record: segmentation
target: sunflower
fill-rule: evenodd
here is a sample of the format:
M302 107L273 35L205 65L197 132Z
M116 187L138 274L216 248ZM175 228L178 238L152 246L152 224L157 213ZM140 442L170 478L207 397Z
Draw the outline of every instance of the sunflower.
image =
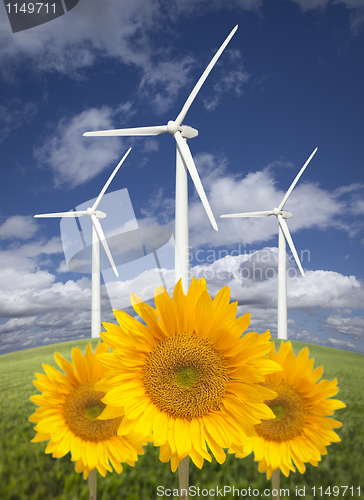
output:
M235 452L238 458L245 457L254 451L255 461L259 461L258 471L266 473L268 480L272 476L272 472L279 468L286 477L291 471L295 472L294 464L301 473L305 472L305 463L310 463L316 467L321 459L321 455L327 454L326 446L341 439L332 429L343 426L340 422L328 417L334 414L334 410L347 406L339 400L328 399L337 394L338 390L336 378L330 382L326 380L319 381L323 373L323 366L313 370L314 359L308 359L309 353L307 346L301 350L297 357L293 353L291 343L282 343L277 354L273 346L267 358L282 365L282 371L267 375L263 387L273 390L278 394L277 398L266 402L277 417L273 420L264 421L256 426L257 435L248 439L248 444L242 447L233 446L230 452Z
M33 381L34 385L41 391L42 395L35 395L29 398L39 407L29 420L36 423L35 429L37 433L32 442L49 441L45 453L52 453L53 458L59 458L71 451L71 458L75 463L75 472L82 472L86 480L90 471L96 468L103 477L107 471L112 471L111 464L119 474L122 470L121 462L126 462L132 466L143 451L141 444L129 442L126 437L117 437L117 430L122 420L122 416L108 421L101 421L96 418L103 410L105 406L100 400L106 394L94 389L95 382L101 379L104 375L106 370L97 360L96 356L108 351L107 346L99 342L94 355L90 342L87 346L84 357L77 347L72 350L72 363L64 359L59 353L55 353L56 362L66 375L49 365L43 364L46 375L36 373L37 380Z
M255 434L254 426L264 419L274 418L274 414L264 402L276 397L276 392L259 384L265 380L265 375L281 369L278 364L265 358L271 347L269 330L260 335L254 332L241 336L250 323L250 313L236 319L237 303L229 304L230 292L228 287L222 288L213 301L208 293L205 279L193 280L186 296L180 280L175 287L172 300L163 287L156 288L155 299L156 310L132 294L131 301L136 312L145 322L146 326L122 311L113 311L119 324L103 323L107 332L100 333L104 341L114 352L99 355L98 359L108 370L102 380L96 384L97 389L107 394L102 400L107 406L98 419L116 418L125 415L118 429L118 435L133 434L136 439L145 439L152 432L155 446L160 446L160 461L165 462L171 461L171 470L176 471L180 460L189 455L197 467L201 468L205 459L212 461L207 445L219 463L225 462L224 448L229 448L232 443L244 444L247 437Z

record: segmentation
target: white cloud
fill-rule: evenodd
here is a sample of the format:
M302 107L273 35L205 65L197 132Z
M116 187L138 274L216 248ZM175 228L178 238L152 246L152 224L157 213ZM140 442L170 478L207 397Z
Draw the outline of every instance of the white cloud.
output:
M3 41L2 45L1 58L10 65L22 63L26 66L32 66L34 70L51 72L53 71L78 77L82 75L81 70L90 66L101 57L116 57L128 64L132 63L142 66L147 58L144 54L147 47L145 34L160 16L158 2L147 2L143 0L124 1L121 9L118 0L110 0L106 3L95 0L89 0L85 2L81 2L71 12L52 21L52 25L46 24L34 28L28 32L19 32L16 37L11 33L4 6L3 14L0 18L0 29Z
M15 79L19 68L32 71L37 78L42 74L55 72L76 79L86 79L87 69L110 57L131 67L138 73L139 85L134 91L160 114L169 109L182 88L192 87L195 82L190 78L191 71L196 67L195 53L176 56L172 52L172 44L164 43L160 36L162 32L180 46L184 46L181 34L175 29L171 19L187 15L199 16L207 12L222 9L251 10L258 11L262 0L234 0L227 4L221 0L179 1L161 5L157 0L126 0L121 7L119 0L110 0L101 3L97 0L89 0L79 3L71 12L52 21L52 30L48 23L14 35L11 33L4 6L0 5L4 15L0 17L0 39L2 47L0 54L0 66L3 76L9 79ZM208 101L210 107L215 107L223 94L233 88L238 95L249 77L241 65L236 62L237 51L231 47L230 58L224 57L225 63L230 59L231 67L220 74L218 82L215 86L215 95ZM211 53L206 55L206 60L199 54L201 73L218 47L211 47ZM228 34L220 30L219 34L221 41Z
M30 123L38 110L38 106L32 102L21 102L19 98L15 98L9 101L5 101L0 106L0 143L13 131L19 128L24 124Z
M334 1L328 0L291 0L300 6L303 11L306 11L310 9L320 8L324 8L330 5L337 4L344 4L347 8L351 9L355 9L363 6L362 0L332 0Z
M161 61L156 64L151 63L145 68L145 72L140 84L140 89L146 98L149 96L149 100L153 105L154 109L157 114L162 114L173 105L175 98L183 87L191 83L189 75L195 60L188 56L172 61Z
M277 248L266 248L256 252L234 256L229 255L210 264L203 264L193 267L192 272L197 277L205 277L214 294L224 285L229 285L234 300L238 300L240 304L253 304L258 307L265 307L272 308L276 307L277 285ZM305 278L301 277L296 267L288 262L287 282L288 292L288 308L298 310L309 310L317 307L325 309L341 309L345 308L362 309L364 302L364 283L354 276L345 276L337 272L321 270L305 270Z
M60 264L56 271L56 272L60 274L69 272L70 271L65 260L63 260Z
M8 218L0 225L0 239L12 239L17 238L23 240L29 239L33 237L36 232L38 227L33 217L27 216L16 215Z
M59 238L54 238L48 241L43 241L33 242L21 245L13 245L6 249L0 251L0 280L2 285L0 291L0 317L11 318L30 316L37 314L36 310L43 307L37 301L39 298L39 294L52 287L56 277L46 269L40 268L45 264L49 265L48 256L62 254L62 248Z
M322 325L324 328L336 333L349 336L356 340L364 341L364 317L360 316L355 316L345 317L341 314L334 314L330 315L322 320Z
M143 144L143 153L147 153L155 152L159 150L159 143L157 140L153 139L146 139Z
M357 340L364 340L364 317L349 317L346 322L339 320L341 313L352 314L349 305L354 309L363 310L364 283L354 277L349 277L329 271L308 271L305 278L299 277L295 267L289 265L288 284L288 335L290 339L333 346L324 339L304 330L294 319L297 312L302 315L306 313L315 318L315 331L324 329L334 335L346 334ZM209 264L202 264L192 267L191 274L197 279L204 277L208 285L209 292L213 297L224 286L229 286L231 294L231 301L238 301L238 316L251 311L250 330L261 332L270 329L272 336L277 336L277 248L266 248L259 251L238 256L228 255ZM137 278L122 282L111 282L106 285L113 308L127 309L130 305L130 293L136 290L141 300L148 301L153 297L154 287L159 285L159 276L157 268L141 273ZM169 292L173 292L174 282L174 270L164 270L163 275ZM318 311L331 311L335 312L323 321ZM351 350L360 351L360 347L355 345Z
M31 316L24 318L13 318L9 320L4 324L0 325L0 335L17 332L19 333L29 329L33 325L37 318L36 316Z
M214 86L214 95L209 98L202 97L204 105L207 110L214 110L221 101L224 95L225 94L241 96L243 93L243 87L249 80L251 76L244 68L241 59L241 55L240 51L226 49L224 69L220 70L219 80Z
M172 17L176 17L177 14L191 15L202 14L213 9L219 10L223 8L235 9L249 11L258 11L262 5L262 0L230 0L227 3L226 0L174 0L169 3L169 13Z
M19 245L20 244L11 244L8 248L0 250L0 272L17 272L21 278L22 273L32 273L38 270L44 258L48 258L48 256L59 254L63 252L60 238L56 237L47 241L43 239L39 239L38 241Z
M315 336L304 330L300 332L295 332L288 330L288 339L303 342L307 345L307 344L311 344L315 344L338 349L351 351L356 352L360 354L364 354L364 347L361 346L348 341L345 341L333 338L323 339L325 338ZM319 366L315 364L315 368ZM309 350L310 346L308 345ZM334 331L331 333L335 333Z
M361 30L362 30L364 23L364 7L361 1L362 0L356 0L356 2L361 2L359 6L350 13L350 25L351 31L353 35L358 35Z
M303 12L305 12L309 10L318 8L323 9L333 5L342 4L348 9L351 10L350 15L350 29L353 34L356 35L358 34L364 22L364 6L362 0L296 0L291 0L295 3L298 4Z
M117 162L121 157L121 144L120 139L103 137L83 137L84 132L102 129L110 129L115 128L112 119L114 115L113 111L106 106L99 109L92 108L69 118L64 117L60 119L52 135L48 136L40 147L35 148L34 155L40 166L51 169L54 174L54 182L56 186L62 186L66 184L73 188L91 179L114 162L116 167Z
M338 339L329 338L329 342L328 345L332 345L333 347L345 350L353 350L359 352L364 352L363 348L361 348L356 345L349 342L337 340Z
M26 244L0 252L0 278L2 285L0 293L0 317L8 321L0 327L2 350L14 350L49 343L90 337L90 308L91 294L89 277L82 277L76 281L57 282L55 274L47 267L51 262L44 259L62 254L62 249L58 237L53 240ZM266 248L257 252L235 256L227 255L210 263L203 263L193 267L191 271L196 278L205 277L208 283L209 291L213 297L222 286L229 285L231 292L231 300L239 302L238 314L252 313L251 329L261 332L270 329L272 334L276 336L277 256L277 248ZM320 326L333 334L344 334L360 340L364 339L364 319L358 315L344 318L343 314L350 315L352 310L360 310L364 301L364 284L354 276L349 277L330 271L307 271L304 279L298 276L295 265L288 263L289 273L288 282L289 338L314 342L314 336L300 331L294 320L294 311L314 313L317 309L333 311ZM127 309L130 313L130 293L136 291L142 300L150 301L154 294L154 288L162 283L159 269L149 269L128 280L107 283L107 291L112 304L117 299L117 307ZM114 321L106 291L102 286L102 321ZM174 271L163 269L163 278L170 292L174 285ZM317 343L323 343L321 338Z
M249 173L243 176L227 173L225 159L216 159L210 154L204 153L194 155L194 159L219 228L218 233L212 229L202 204L194 188L191 189L189 209L190 231L190 245L197 247L201 245L221 246L228 248L237 244L249 244L267 242L278 235L278 222L274 216L268 217L221 219L219 215L254 211L271 210L279 205L285 193L276 186L275 174L278 168L292 166L288 163L276 162L259 171ZM284 208L294 214L287 222L291 233L302 229L315 228L322 230L333 228L346 231L353 237L361 228L361 220L352 219L349 223L346 214L360 215L358 208L364 200L360 184L332 192L326 190L301 178L291 194ZM174 199L165 197L163 191L159 190L142 213L147 216L157 218L165 224L172 223ZM287 190L296 175L298 168L287 169ZM167 212L166 207L172 207Z
M157 49L163 57L163 50L154 43L155 33L162 30L169 36L177 38L178 34L173 28L170 20L182 15L191 14L198 16L206 12L226 8L226 3L221 0L202 0L198 2L189 0L169 2L162 5L157 0L127 0L120 6L119 0L110 0L101 3L97 0L89 0L79 3L71 12L52 21L52 29L48 23L24 32L19 32L15 37L11 31L4 6L0 6L4 13L0 17L0 31L2 40L2 49L0 56L3 62L1 66L9 74L11 68L21 64L25 67L30 67L37 72L56 72L79 78L83 76L82 71L105 57L117 59L128 65L133 65L145 74L150 74L153 80L160 71L164 72L161 80L165 81L167 86L179 86L176 76L186 64L187 59L174 63L165 62L155 66L153 62ZM227 7L242 10L258 10L262 0L234 0ZM168 44L164 50L164 55L168 53ZM174 65L173 72L170 71L169 64Z
M310 9L320 8L324 8L328 5L330 0L292 0L292 1L300 6L303 11L306 11Z

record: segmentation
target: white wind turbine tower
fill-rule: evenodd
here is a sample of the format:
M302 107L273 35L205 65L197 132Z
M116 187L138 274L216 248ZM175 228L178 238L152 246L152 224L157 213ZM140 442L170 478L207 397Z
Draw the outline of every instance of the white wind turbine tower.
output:
M85 132L83 136L146 136L162 134L168 132L173 135L176 142L176 179L175 212L175 277L176 283L181 277L185 293L189 286L189 236L188 213L188 193L187 174L188 170L208 216L214 229L218 230L216 222L208 201L188 145L186 140L198 136L198 130L182 124L185 117L191 105L204 82L223 51L239 26L235 26L215 55L205 70L192 91L175 120L171 120L165 125L90 132Z
M277 217L279 224L278 262L278 338L283 339L287 339L287 289L286 266L286 241L287 241L300 271L303 277L305 275L294 245L285 219L292 218L292 213L282 210L293 189L307 166L316 152L318 148L316 148L305 163L287 191L278 207L268 211L253 212L232 214L220 215L224 218L245 217L265 217L273 215Z
M106 218L106 213L96 209L109 185L131 150L130 147L109 178L101 191L92 207L87 208L87 210L79 211L71 211L62 213L40 214L33 216L37 218L62 217L80 217L86 215L90 216L92 223L92 277L91 300L91 338L99 337L101 329L101 298L100 263L100 240L102 244L117 278L119 275L112 256L102 228L99 219Z

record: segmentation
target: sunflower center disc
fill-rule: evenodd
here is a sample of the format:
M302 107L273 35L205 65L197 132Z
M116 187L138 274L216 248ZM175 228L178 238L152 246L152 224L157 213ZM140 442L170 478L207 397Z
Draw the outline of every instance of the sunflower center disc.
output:
M222 355L207 339L199 337L196 332L190 333L179 333L172 337L168 337L161 341L149 355L148 359L143 369L143 381L152 402L162 411L167 412L170 416L184 418L191 420L195 417L201 416L210 411L219 409L219 405L224 395L229 378L226 362Z
M106 394L93 389L95 381L85 383L75 387L68 397L64 407L64 416L67 424L74 434L83 439L97 442L108 439L113 436L117 435L117 430L121 422L121 417L109 420L98 420L97 418L106 406L101 400Z
M264 384L264 386L277 392L278 394L277 398L263 402L269 406L276 416L276 418L271 420L263 420L261 424L255 426L257 433L266 439L279 442L288 440L299 435L305 423L307 412L307 407L303 398L292 386L280 381Z
M184 367L180 368L176 371L174 379L176 383L180 386L185 387L191 387L197 380L197 370L195 367L191 366L186 366L188 367Z

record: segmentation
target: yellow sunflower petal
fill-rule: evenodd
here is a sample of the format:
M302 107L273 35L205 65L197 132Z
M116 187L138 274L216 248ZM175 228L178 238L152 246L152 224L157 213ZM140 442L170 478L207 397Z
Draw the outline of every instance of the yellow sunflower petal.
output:
M109 459L118 473L122 471L121 460L134 465L138 455L143 452L141 444L135 441L129 443L122 437L117 437L117 431L122 421L124 413L123 409L106 407L105 412L109 418L105 420L97 419L104 406L101 400L104 394L95 388L95 382L108 372L108 368L103 366L97 359L96 355L101 356L108 356L109 347L99 342L94 354L90 342L86 348L84 356L78 348L72 349L72 357L73 363L66 361L63 357L56 353L55 358L58 365L64 372L64 374L47 364L43 365L46 374L36 374L37 378L33 383L43 394L30 397L32 401L39 406L34 414L29 417L30 421L37 423L35 429L37 433L32 442L48 441L45 453L51 453L54 458L61 458L71 452L71 460L75 462L75 470L82 473L87 478L91 470L97 468L101 474L105 475L107 470L111 471ZM140 387L136 381L128 377L123 381L124 387L129 393L139 392Z
M198 467L202 466L204 460L211 460L207 445L220 463L225 460L224 447L230 447L233 442L238 448L246 444L248 438L256 435L255 425L260 424L263 418L271 419L274 415L264 401L276 397L276 392L262 386L265 377L273 374L279 367L276 361L267 357L272 345L269 330L262 334L252 332L241 336L249 325L250 313L236 319L237 303L229 303L231 293L227 287L220 291L213 301L208 293L205 279L192 279L188 292L184 294L181 282L177 283L172 298L162 286L155 290L155 309L145 304L133 294L131 300L135 311L143 318L145 325L136 325L137 321L118 311L114 312L120 325L117 329L106 324L107 334L101 338L114 351L97 356L105 371L104 377L94 387L106 395L101 399L107 406L100 418L105 422L105 417L119 415L123 419L117 433L147 439L152 432L155 446L160 446L160 460L170 462L173 471L184 456L190 455Z
M322 367L313 370L313 360L309 358L309 352L306 347L295 357L290 342L282 342L277 354L273 347L268 354L268 359L279 364L283 371L274 371L267 375L262 387L275 391L278 397L271 399L266 398L265 402L276 414L276 418L271 420L263 419L261 424L256 425L256 435L248 437L247 444L242 447L234 445L232 449L238 449L238 457L244 457L254 449L255 458L259 463L259 471L266 472L268 479L276 468L280 468L286 476L297 467L300 473L305 473L305 463L318 464L322 455L327 453L326 446L341 439L333 430L342 424L328 417L337 409L345 407L343 402L327 399L338 392L337 380L329 381L318 381L323 372ZM239 394L240 387L238 383L233 382L230 391ZM227 409L232 404L227 393L226 400ZM239 407L235 409L241 414L243 410ZM251 406L252 402L246 404L247 409ZM240 373L237 368L233 373Z
M160 323L160 326L165 336L173 336L176 332L177 328L176 319L174 308L172 300L164 288L160 286L160 292L156 292L155 296L155 300L156 308Z

